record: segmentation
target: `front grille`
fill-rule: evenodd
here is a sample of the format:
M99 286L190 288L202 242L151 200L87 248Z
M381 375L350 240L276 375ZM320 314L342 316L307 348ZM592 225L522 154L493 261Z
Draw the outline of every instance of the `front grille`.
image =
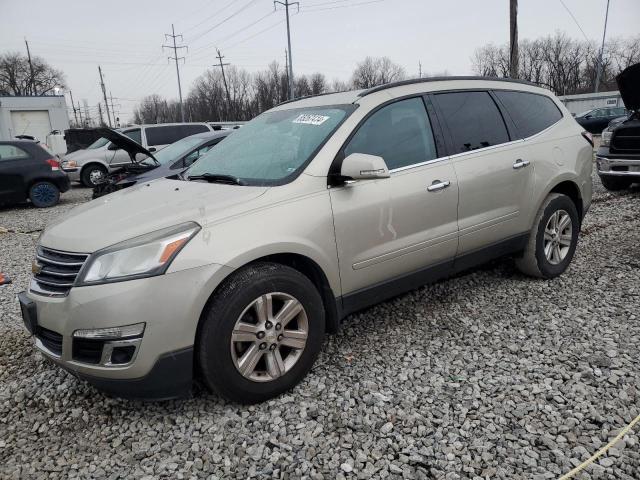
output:
M48 350L56 355L60 356L62 353L62 347L63 337L58 333L38 326L38 330L36 336L44 346Z
M615 130L612 136L610 147L610 152L628 153L633 154L640 153L640 126L623 126Z
M41 267L38 272L34 274L31 286L31 291L35 293L50 296L66 296L73 285L80 270L88 257L88 254L72 253L58 251L39 246L37 249L36 261Z

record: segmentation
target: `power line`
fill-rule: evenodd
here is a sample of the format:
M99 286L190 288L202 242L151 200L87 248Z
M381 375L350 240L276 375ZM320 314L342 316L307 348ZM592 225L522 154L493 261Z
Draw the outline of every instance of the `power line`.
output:
M275 23L245 38L225 47L226 48L228 49L233 48L264 33L277 27L286 21L283 19Z
M587 41L588 42L590 41L586 34L571 11L564 2L563 0L559 0L562 5L566 10L569 14Z
M172 23L172 34L165 34L165 39L172 38L173 46L167 45L162 45L162 48L172 48L174 52L174 57L168 57L169 60L173 59L175 61L177 77L179 93L180 110L182 122L186 121L185 120L183 104L182 92L181 87L179 67L179 58L186 62L185 57L178 57L177 53L178 49L187 48L187 46L177 46L176 42L176 38L180 37L181 41L183 41L182 35L176 35L175 32L174 26Z
M227 21L241 13L248 8L253 4L257 2L257 0L248 0L250 1L227 17L222 20L216 24L210 27L199 34L190 39L191 43L193 43L205 35L221 25L227 22Z
M300 2L291 2L288 0L284 0L284 2L278 0L274 0L274 10L278 4L285 6L287 31L289 70L288 74L289 78L289 100L294 100L293 77L293 70L292 53L291 44L290 23L289 6L297 6L299 11Z

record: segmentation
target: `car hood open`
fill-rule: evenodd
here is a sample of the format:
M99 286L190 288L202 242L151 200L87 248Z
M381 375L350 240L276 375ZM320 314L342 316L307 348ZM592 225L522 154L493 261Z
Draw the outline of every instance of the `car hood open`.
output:
M617 83L623 101L627 110L637 111L640 110L640 63L637 63L628 67L619 74L616 78Z
M119 132L105 127L95 128L95 132L101 136L107 139L113 144L119 148L125 150L129 155L133 162L136 162L135 157L139 153L152 158L155 160L155 158L151 152L135 141Z
M269 187L249 187L201 182L160 179L155 181L141 183L136 186L120 190L77 207L48 225L41 239L41 244L49 248L63 251L89 253L144 234L190 221L194 221L203 226L240 213L252 208L252 201L266 192Z

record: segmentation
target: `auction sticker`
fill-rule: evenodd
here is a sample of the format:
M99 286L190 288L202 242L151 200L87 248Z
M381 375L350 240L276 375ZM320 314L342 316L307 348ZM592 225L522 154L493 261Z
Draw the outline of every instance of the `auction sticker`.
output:
M299 124L320 125L330 118L329 116L325 116L314 114L302 114L292 121L294 122L292 123Z

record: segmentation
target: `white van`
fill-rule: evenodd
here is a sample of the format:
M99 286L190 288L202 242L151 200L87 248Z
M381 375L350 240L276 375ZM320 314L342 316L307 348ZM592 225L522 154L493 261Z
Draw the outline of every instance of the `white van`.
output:
M87 187L93 187L102 181L107 173L125 164L129 164L131 160L128 153L123 150L119 149L105 138L100 138L85 149L76 151L67 155L63 158L62 167L72 181L79 181ZM161 149L168 145L188 136L214 130L208 123L169 123L165 124L138 125L118 130L143 146L152 153Z

